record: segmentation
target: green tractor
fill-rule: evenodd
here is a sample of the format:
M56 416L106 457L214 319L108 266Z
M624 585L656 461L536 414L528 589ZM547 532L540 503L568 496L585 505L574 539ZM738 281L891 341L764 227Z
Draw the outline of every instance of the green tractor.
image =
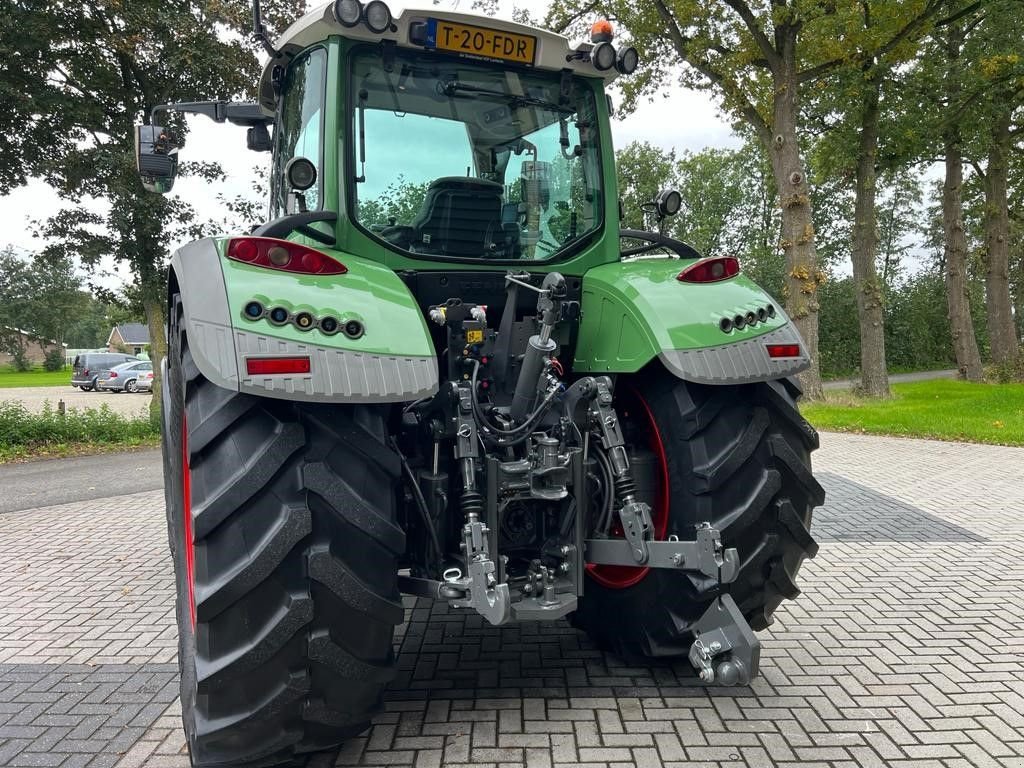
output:
M703 255L658 231L681 201L669 190L650 203L652 231L622 229L610 127L609 83L637 66L637 51L616 42L606 21L579 45L546 30L429 7L393 14L384 1L337 0L307 14L271 45L255 10L255 33L270 53L254 103L201 102L161 105L137 132L138 167L147 188L165 193L173 183L180 144L159 115L169 111L198 113L247 127L249 148L272 152L269 221L248 233L191 242L172 255L168 289L169 350L163 376L163 441L169 534L176 576L183 716L194 766L293 765L366 729L394 672L393 629L403 621L402 593L480 613L490 624L567 619L601 647L629 659L688 659L703 684L746 685L758 672L760 631L783 600L797 596L796 572L817 549L809 530L812 510L825 496L809 465L818 436L798 412L796 375L810 364L803 341L780 305L744 275L732 256Z

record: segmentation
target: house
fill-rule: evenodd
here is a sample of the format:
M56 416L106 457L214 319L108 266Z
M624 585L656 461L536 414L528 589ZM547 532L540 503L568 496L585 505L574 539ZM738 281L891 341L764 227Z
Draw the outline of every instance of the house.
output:
M114 326L108 338L107 346L108 352L123 351L136 355L148 351L150 344L150 336L148 326L141 323L127 323Z
M56 347L56 343L52 341L46 341L38 338L21 329L6 328L0 329L0 335L10 342L6 347L19 346L25 351L25 358L31 365L41 365L49 351ZM12 364L14 357L7 351L0 351L0 366L6 366ZM66 349L67 343L61 346Z

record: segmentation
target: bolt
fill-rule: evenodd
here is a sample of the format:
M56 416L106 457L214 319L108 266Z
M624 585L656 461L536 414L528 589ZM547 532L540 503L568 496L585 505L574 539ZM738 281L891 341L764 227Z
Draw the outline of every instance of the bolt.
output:
M713 654L717 653L721 651L722 647L721 643L717 641L713 641L710 645L710 650Z
M701 669L700 675L700 679L705 683L710 683L714 682L715 675L713 669Z
M563 545L560 549L560 553L564 556L568 556L570 554L571 550L569 546L567 545Z
M671 562L676 566L681 566L684 561L682 554L676 553L671 556Z
M563 573L568 573L571 567L570 563L567 561L563 561L560 565L560 571Z

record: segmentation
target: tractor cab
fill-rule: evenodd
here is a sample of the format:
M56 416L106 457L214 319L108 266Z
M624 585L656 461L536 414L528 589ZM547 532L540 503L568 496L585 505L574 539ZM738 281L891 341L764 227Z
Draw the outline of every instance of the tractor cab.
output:
M403 261L421 269L422 261L508 263L564 261L607 235L618 244L617 196L605 85L620 73L633 72L639 59L634 48L615 49L610 23L596 24L591 40L574 45L561 35L502 20L480 18L433 8L395 12L382 1L339 0L312 11L289 28L275 46L265 43L271 55L260 82L258 105L221 104L215 109L189 103L156 108L197 112L249 126L251 133L273 127L273 139L253 147L273 150L269 215L275 235L320 233L316 239L395 265ZM139 170L150 189L167 190L174 174L177 145L160 124L138 129ZM598 262L615 259L614 249L605 249Z

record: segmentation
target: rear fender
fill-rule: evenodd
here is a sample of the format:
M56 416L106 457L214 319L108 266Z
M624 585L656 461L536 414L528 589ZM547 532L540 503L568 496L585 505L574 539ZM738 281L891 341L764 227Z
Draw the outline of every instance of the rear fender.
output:
M733 384L772 380L793 375L808 368L811 363L800 335L780 305L744 274L718 283L698 284L680 282L675 278L689 262L667 258L618 262L597 267L585 273L582 290L582 317L573 367L576 372L636 372L658 357L669 371L683 380L707 384ZM722 331L721 320L773 307L775 315L738 330ZM776 359L769 357L766 344L800 344L799 357Z
M410 293L393 270L351 255L323 250L344 263L349 272L339 275L301 275L262 268L229 260L223 255L227 240L206 238L184 246L172 255L169 291L180 293L191 353L200 374L225 389L288 400L347 403L401 402L431 395L438 389L438 369L436 356L423 316ZM360 338L350 338L339 332L329 336L316 328L304 331L291 324L275 328L267 318L247 319L243 307L255 299L269 309L281 305L293 314L305 311L317 318L330 314L342 323L355 319L365 328ZM249 357L297 356L310 358L310 373L249 376L246 362Z

